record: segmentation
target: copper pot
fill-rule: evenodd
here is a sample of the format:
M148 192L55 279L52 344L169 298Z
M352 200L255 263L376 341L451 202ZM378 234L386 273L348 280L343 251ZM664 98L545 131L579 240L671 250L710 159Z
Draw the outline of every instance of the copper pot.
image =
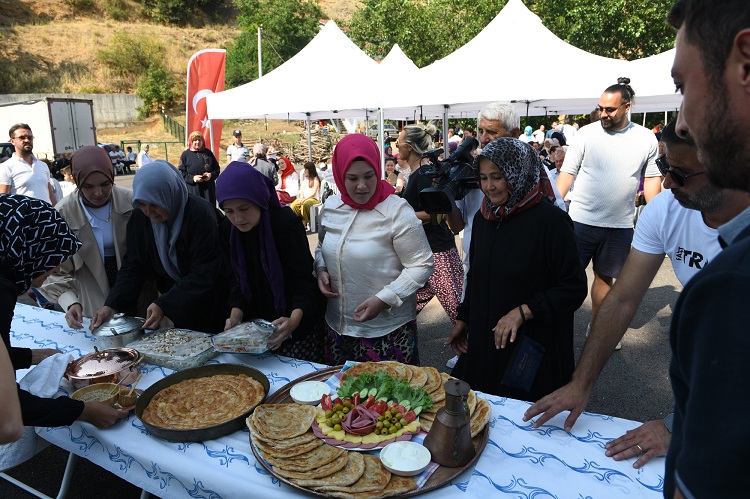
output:
M96 383L117 383L128 384L134 382L138 374L137 366L143 358L138 351L130 348L114 348L101 350L95 347L95 352L84 356L71 362L66 369L65 377L69 379L74 390Z

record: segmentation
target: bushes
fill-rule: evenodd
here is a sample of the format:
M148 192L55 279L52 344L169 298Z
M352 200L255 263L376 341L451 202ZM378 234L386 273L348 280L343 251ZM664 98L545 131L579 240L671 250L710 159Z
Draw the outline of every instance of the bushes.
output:
M141 0L143 12L157 22L168 24L184 25L189 23L195 8L197 7L207 14L211 14L215 9L224 5L225 0Z
M156 110L160 106L171 107L174 103L176 96L174 89L176 82L173 76L160 64L153 64L144 75L138 79L138 89L136 93L144 102L144 105L138 108L139 118L143 119Z

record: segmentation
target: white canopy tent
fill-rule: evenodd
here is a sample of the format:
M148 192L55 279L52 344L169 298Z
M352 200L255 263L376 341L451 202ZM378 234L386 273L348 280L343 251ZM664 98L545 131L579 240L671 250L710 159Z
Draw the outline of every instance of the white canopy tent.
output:
M359 117L376 110L379 104L374 87L378 72L378 64L357 47L339 28L334 21L328 21L312 41L293 57L266 75L258 79L236 88L210 95L207 99L209 119L242 119L257 118L280 119L306 119ZM320 76L325 76L325 82L321 82ZM350 84L346 77L353 77Z

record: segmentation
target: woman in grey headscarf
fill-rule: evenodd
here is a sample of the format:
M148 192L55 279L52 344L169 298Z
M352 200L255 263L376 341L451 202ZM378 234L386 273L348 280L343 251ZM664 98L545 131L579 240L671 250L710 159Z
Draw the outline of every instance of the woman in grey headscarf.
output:
M500 138L489 143L474 160L475 172L485 199L474 218L470 252L471 265L464 299L458 310L458 318L448 341L459 358L452 375L469 383L475 389L500 396L535 401L567 383L574 369L573 334L573 315L587 295L586 278L579 259L571 220L566 213L554 206L554 193L534 149L526 143L513 138Z
M219 239L217 211L210 203L187 192L187 188L178 171L166 161L155 161L138 170L133 182L133 205L136 209L128 224L125 256L115 284L101 309L92 318L92 330L119 311L131 315L135 312L137 296L145 280L153 278L161 295L147 308L145 329L172 326L213 333L221 332L230 310L228 281L232 278L223 259Z

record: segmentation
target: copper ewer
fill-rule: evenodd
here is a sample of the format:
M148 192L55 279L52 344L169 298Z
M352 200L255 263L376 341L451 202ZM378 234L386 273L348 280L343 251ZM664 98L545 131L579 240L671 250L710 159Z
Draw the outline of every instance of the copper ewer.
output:
M438 410L431 429L424 441L424 446L431 451L432 461L447 467L462 467L472 460L476 452L471 438L470 419L470 412L468 404L468 395L471 387L466 382L452 378L444 386L446 395L445 406Z

